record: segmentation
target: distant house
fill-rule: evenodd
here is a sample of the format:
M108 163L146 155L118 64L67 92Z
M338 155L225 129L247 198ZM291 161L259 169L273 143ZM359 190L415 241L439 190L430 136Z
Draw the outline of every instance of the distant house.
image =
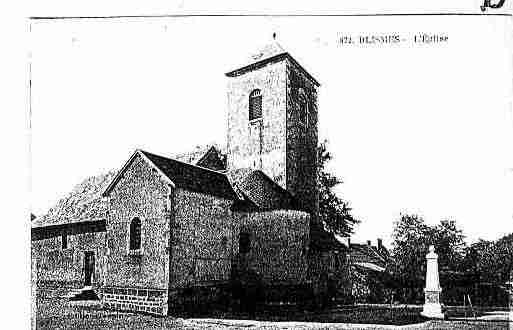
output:
M350 271L352 290L352 295L357 302L383 302L388 297L383 297L385 288L381 279L387 277L379 274L387 271L387 266L390 261L391 256L387 248L382 244L382 240L378 238L376 247L372 245L369 239L366 244L361 244L349 243L350 247L349 255Z
M388 263L390 259L390 254L387 248L382 244L382 240L378 238L376 247L372 245L369 239L366 244L360 244L350 243L350 258L353 266L361 269L362 270L371 270L381 272L385 270Z
M257 286L262 300L294 301L310 296L330 299L345 271L348 250L318 221L317 160L318 129L317 116L317 90L319 83L287 52L277 42L265 47L242 66L228 73L228 139L225 152L218 147L197 148L190 153L168 157L137 149L117 172L89 179L32 227L33 244L38 260L39 280L83 283L97 290L107 308L146 312L163 315L193 301L200 303L221 299L227 287L239 285L242 297Z

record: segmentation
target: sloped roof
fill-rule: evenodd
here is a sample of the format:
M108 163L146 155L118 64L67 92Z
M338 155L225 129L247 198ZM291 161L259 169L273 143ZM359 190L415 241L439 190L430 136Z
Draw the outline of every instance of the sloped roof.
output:
M245 205L241 204L234 208L239 210L255 208L259 210L276 210L280 209L301 210L300 205L293 195L276 183L264 173L259 170L241 169L228 172L228 176L239 197L249 203Z
M110 171L104 174L89 177L74 187L72 191L65 197L59 200L56 205L49 210L45 215L35 218L31 223L33 227L37 227L87 221L95 220L99 220L106 217L107 206L102 199L102 193L116 174L116 171Z
M209 150L212 146L208 145L199 145L195 147L190 151L182 153L172 154L171 158L179 161L191 164L196 164Z
M231 170L227 172L227 176L235 191L240 199L244 199L244 194L242 190L237 187L250 175L253 170L254 169L246 168L241 168L239 169Z
M102 199L102 194L116 177L117 171L112 170L106 173L94 176L90 176L74 187L70 193L61 199L44 215L37 217L31 213L31 226L35 228L38 227L58 225L95 220L99 220L106 217L107 205ZM189 153L184 153L177 156L184 162L195 164L199 162L200 166L208 168L224 165L227 163L220 164L223 160L223 154L220 148L215 145L208 145L206 146L199 146ZM218 161L215 157L221 157Z
M250 56L250 59L247 61L248 65L255 62L262 61L266 60L278 55L283 54L288 52L276 41L266 45Z
M226 162L227 158L225 154L223 154L220 150L213 146L196 162L196 165L202 167L218 171L226 171L227 167L227 163Z
M250 56L250 58L243 64L236 69L226 73L226 76L230 77L234 77L240 75L244 73L264 66L271 62L278 61L287 58L309 78L316 86L320 86L319 82L304 69L278 42L274 41L271 43L266 45Z
M232 170L228 172L228 176L233 186L242 201L234 204L233 211L240 211L279 210L293 210L306 211L302 209L300 202L289 192L276 183L264 173L259 170L254 170L247 168ZM341 243L334 234L328 231L321 224L311 223L310 230L310 248L319 251L344 251L348 249Z
M62 235L73 235L86 233L105 232L106 230L106 219L101 219L97 220L88 221L88 220L77 222L49 225L34 227L31 228L31 241L36 241Z
M356 265L366 268L380 271L384 270L388 261L388 253L385 253L384 250L380 251L375 247L364 244L356 244L350 243L350 252L351 262Z
M179 161L187 163L218 171L226 171L226 155L219 146L214 144L215 145L210 145L196 146L192 151L184 153L175 154L171 158Z
M226 175L222 173L205 168L172 159L141 150L137 150L127 163L114 179L104 192L104 195L108 195L119 179L122 174L137 155L141 155L160 171L171 183L177 187L187 190L203 193L227 199L238 199Z

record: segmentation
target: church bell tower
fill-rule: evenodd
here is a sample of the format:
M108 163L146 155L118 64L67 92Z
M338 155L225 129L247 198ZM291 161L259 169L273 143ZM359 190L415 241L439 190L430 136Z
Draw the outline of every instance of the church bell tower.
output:
M228 81L228 98L227 163L228 170L248 168L261 170L278 184L293 194L303 205L304 209L316 215L318 211L317 167L318 121L317 94L318 82L286 51L274 41L255 54L244 66L227 73Z

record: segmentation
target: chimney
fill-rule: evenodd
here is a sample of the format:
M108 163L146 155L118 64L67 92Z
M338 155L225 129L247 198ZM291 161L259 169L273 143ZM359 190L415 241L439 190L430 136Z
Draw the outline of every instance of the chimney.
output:
M381 250L383 246L382 241L381 237L380 239L379 237L377 240L377 246L379 250Z
M367 246L370 247L371 247L371 240L367 240Z

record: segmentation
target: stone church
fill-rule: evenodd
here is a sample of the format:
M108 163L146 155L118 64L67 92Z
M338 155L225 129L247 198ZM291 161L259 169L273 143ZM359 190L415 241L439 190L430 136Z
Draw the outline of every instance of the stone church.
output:
M247 64L226 73L228 102L227 144L225 149L214 146L191 154L168 157L137 149L119 170L90 180L89 185L77 189L74 195L65 201L60 209L69 212L51 210L48 215L32 221L33 258L37 259L37 282L68 284L72 287L85 286L96 291L106 308L153 313L163 315L182 308L188 301L200 302L237 298L235 286L242 292L249 287L257 288L264 301L289 301L333 295L333 287L343 290L344 278L347 274L345 247L318 221L317 156L318 130L317 81L286 51L275 41L255 54Z

